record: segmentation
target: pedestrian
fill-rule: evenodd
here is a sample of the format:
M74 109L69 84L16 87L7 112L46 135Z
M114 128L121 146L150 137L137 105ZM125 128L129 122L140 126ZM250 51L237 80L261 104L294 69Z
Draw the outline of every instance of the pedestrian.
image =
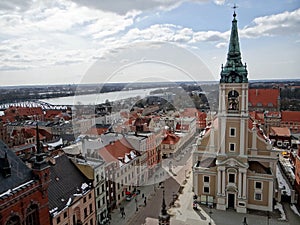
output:
M248 225L247 220L247 219L248 218L244 217L243 225Z
M144 193L142 193L142 198L144 198Z
M147 204L147 200L145 196L144 203L145 207Z

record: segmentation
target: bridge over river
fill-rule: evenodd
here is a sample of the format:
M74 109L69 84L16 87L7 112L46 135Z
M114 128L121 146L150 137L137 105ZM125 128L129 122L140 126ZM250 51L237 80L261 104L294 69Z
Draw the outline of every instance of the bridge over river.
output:
M29 108L36 107L40 107L44 110L48 110L53 109L62 110L67 109L67 106L65 105L55 105L39 100L34 100L30 101L25 101L13 103L6 103L0 104L0 111L4 111L6 109L10 107L31 107Z

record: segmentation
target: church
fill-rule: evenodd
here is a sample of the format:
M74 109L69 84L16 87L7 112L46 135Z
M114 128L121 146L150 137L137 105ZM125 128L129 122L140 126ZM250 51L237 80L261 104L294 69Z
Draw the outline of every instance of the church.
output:
M271 143L258 126L249 116L248 105L248 76L247 65L242 63L236 15L234 11L226 64L221 66L221 76L219 84L219 105L218 114L212 119L197 141L196 148L193 154L193 185L196 200L201 203L215 205L217 209L222 210L233 209L241 213L246 213L248 209L256 209L264 211L273 211L273 198L275 197L276 183L275 177L276 173L277 153L273 151Z

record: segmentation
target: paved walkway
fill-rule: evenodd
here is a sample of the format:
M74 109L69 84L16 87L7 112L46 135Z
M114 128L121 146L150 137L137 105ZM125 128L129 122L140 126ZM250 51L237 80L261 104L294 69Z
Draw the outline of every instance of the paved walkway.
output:
M144 208L144 200L142 197L142 193L147 199L147 201L151 200L152 197L154 193L154 186L152 185L146 185L148 186L143 186L137 189L141 190L140 194L136 196L138 197L136 202L134 198L130 201L125 201L120 205L124 207L125 215L126 216L122 218L119 207L112 212L111 215L111 224L114 225L123 225L128 224L129 220L136 215L140 211L143 206ZM138 209L138 211L135 210Z

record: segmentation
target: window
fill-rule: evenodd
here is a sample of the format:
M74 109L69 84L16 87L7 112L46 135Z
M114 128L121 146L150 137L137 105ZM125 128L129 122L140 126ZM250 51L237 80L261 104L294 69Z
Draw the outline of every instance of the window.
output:
M209 190L210 192L209 187L204 187L203 190L204 193L208 193L209 195Z
M203 179L205 183L209 183L210 178L209 180L209 178L211 177L207 176L204 176Z
M86 201L86 197L84 197L83 200L84 204Z
M88 215L87 212L87 208L84 208L84 217L85 219Z
M258 189L262 189L262 182L260 182L256 181L255 184L255 188Z
M93 194L89 193L89 199L91 199L92 195Z
M6 224L7 225L20 225L21 224L20 219L17 215L13 215L8 221Z
M262 194L260 193L255 193L255 197L254 195L255 200L260 201L262 200Z
M231 137L235 137L236 135L236 128L230 128L230 132L229 136Z
M229 143L229 151L234 152L235 150L235 143Z
M229 178L228 176L229 180L228 179L229 183L235 183L235 174L229 174Z
M93 210L92 204L89 204L89 208L90 214L94 211Z
M64 212L64 218L67 218L67 212Z
M98 200L97 205L98 208L102 207L101 206L101 202L102 201Z
M26 223L24 224L29 225L35 225L39 224L38 213L38 206L34 204L35 205L31 205L27 210L26 215Z
M61 222L60 217L61 216L57 217L56 222L58 224Z
M91 218L90 221L90 225L93 225L93 218Z

